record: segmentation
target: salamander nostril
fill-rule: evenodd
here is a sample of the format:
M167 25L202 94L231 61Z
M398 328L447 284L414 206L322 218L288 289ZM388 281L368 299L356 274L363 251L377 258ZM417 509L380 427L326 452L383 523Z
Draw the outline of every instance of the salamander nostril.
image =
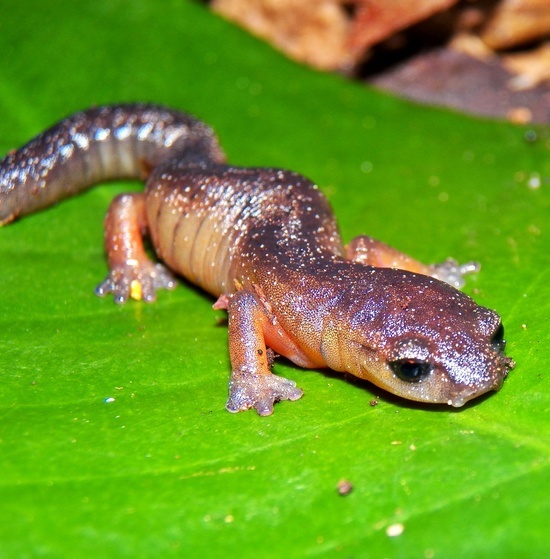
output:
M506 344L504 337L504 328L501 322L491 338L491 341L490 341L492 349L496 352L503 352L505 348Z

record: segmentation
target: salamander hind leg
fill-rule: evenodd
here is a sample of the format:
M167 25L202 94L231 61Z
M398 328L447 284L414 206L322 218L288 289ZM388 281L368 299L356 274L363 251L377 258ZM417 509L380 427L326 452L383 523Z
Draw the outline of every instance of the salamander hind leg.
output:
M450 258L439 264L425 264L375 239L365 236L360 236L353 239L346 247L346 255L349 260L367 265L401 269L433 277L458 288L464 285L464 275L480 271L480 265L476 262L468 262L462 265Z
M229 320L229 344L232 372L229 387L229 397L226 407L229 412L236 412L254 408L262 416L270 415L273 411L273 404L281 400L297 400L304 394L293 381L271 374L272 358L265 342L265 332L271 327L270 318L266 309L256 294L242 290L232 296L228 306Z
M105 243L110 271L106 279L97 286L96 294L103 297L108 293L112 293L116 303L124 303L129 298L150 302L155 300L157 288L173 289L176 285L176 281L168 269L161 264L152 262L146 254L143 244L142 236L147 232L147 221L145 209L145 197L143 193L122 194L114 199L109 208L105 221Z

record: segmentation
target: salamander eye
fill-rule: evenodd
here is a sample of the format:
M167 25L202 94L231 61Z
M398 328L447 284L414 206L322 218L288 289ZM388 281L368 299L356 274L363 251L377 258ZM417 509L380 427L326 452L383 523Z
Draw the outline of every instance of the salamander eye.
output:
M505 348L506 342L504 339L504 326L500 323L493 335L490 342L492 349L496 352L503 352Z
M430 374L432 370L432 366L428 362L411 359L401 359L389 363L390 366L394 373L402 380L408 382L418 382Z

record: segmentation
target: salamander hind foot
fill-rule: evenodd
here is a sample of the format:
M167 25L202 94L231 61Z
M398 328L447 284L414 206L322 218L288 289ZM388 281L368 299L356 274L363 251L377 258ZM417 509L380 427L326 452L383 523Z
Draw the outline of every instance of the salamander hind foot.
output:
M139 263L130 263L118 264L111 269L106 279L99 284L95 290L96 295L103 297L109 293L113 294L115 302L121 304L126 302L129 298L151 302L156 299L156 289L174 289L176 285L176 280L169 270L163 264L146 261Z
M260 416L266 416L273 414L273 404L281 400L298 400L303 395L303 391L296 387L296 382L271 374L239 373L234 372L229 385L229 398L225 408L232 413L246 410L254 407Z

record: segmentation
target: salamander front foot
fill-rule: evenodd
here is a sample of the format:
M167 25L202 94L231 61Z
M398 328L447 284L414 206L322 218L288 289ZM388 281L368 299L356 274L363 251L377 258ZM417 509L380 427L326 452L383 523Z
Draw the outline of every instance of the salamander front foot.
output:
M448 259L443 262L438 264L431 264L429 267L431 276L447 283L458 289L462 288L465 284L464 275L479 272L481 265L477 262L472 261L461 265L453 259Z
M281 400L289 400L293 401L299 399L303 395L303 391L296 387L296 382L271 374L237 373L234 372L229 385L229 398L225 408L232 413L246 410L254 407L260 416L266 416L273 414L273 404Z
M176 280L166 267L161 264L147 261L142 263L134 264L127 264L113 267L104 281L99 284L95 290L96 295L103 297L109 293L113 294L115 302L120 304L124 303L130 298L147 302L153 302L156 298L156 289L174 289L176 285Z

